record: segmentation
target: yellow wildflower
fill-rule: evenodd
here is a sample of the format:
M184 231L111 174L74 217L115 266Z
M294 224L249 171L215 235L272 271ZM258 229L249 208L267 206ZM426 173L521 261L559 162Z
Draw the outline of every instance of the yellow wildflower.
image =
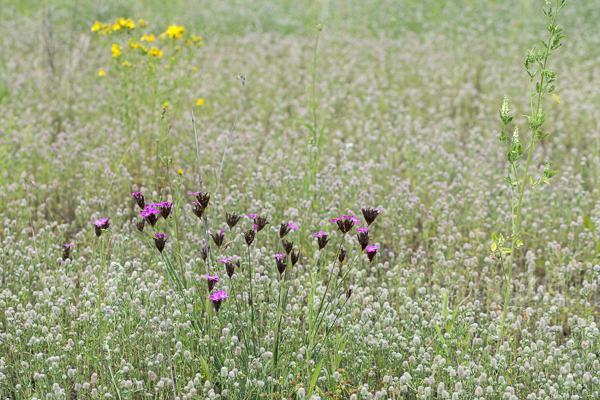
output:
M169 69L170 67L170 66L168 63L166 66L165 64L165 69Z
M104 35L111 32L110 30L111 26L110 24L102 24L102 30L97 33L100 35Z
M132 41L131 41L128 43L129 47L130 47L135 50L136 49L141 48L141 46L138 42Z
M179 175L183 175L183 170L182 169L178 169L178 171L177 171Z
M191 38L193 42L200 42L202 39L202 37L200 36L191 35Z
M122 66L127 67L131 66L132 64L127 61L124 61L122 64Z
M149 23L148 22L143 20L144 19L139 19L138 24L141 28L143 28L147 27Z
M123 49L117 44L113 44L111 47L112 54L113 58L117 58L119 57L121 53L121 49Z
M151 35L143 35L140 39L140 41L145 41L152 42L156 39L155 38L154 34L149 34Z
M98 76L101 77L105 75L105 73L103 69L100 69L98 73Z
M198 70L199 69L195 66L193 66L192 70L193 68L193 72L197 72Z
M202 106L204 104L204 100L203 98L199 98L196 103L197 106Z
M166 103L165 101L161 107L162 108L164 109L169 107L170 105L171 104L167 101Z
M99 21L96 21L91 28L91 31L94 32L99 31L101 27L101 25Z
M163 51L156 48L157 47L152 47L148 53L148 56L151 57L158 57L156 58L162 59L163 53Z
M112 26L112 30L115 31L119 30L121 27L121 25L119 24L113 24Z
M169 38L176 39L181 39L182 36L185 30L183 26L171 25L164 34L166 34Z

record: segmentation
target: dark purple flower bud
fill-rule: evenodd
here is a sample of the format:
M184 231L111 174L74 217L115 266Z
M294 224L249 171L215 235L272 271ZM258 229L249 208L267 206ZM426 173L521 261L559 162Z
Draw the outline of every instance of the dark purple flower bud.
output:
M338 229L344 234L350 231L354 225L360 223L360 221L356 219L353 215L343 215L340 217L336 218L331 221L333 223L337 223Z
M343 263L345 259L346 255L346 250L342 247L338 256L338 261L341 263Z
M241 218L240 216L239 216L234 212L230 214L228 213L226 213L226 221L231 230L234 226L235 227Z
M268 224L267 219L260 216L256 216L254 220L256 227L256 232L259 232Z
M221 305L222 300L230 297L223 291L217 291L217 292L207 297L207 299L211 299L215 308L216 312L218 312Z
M352 288L349 288L346 293L347 298L350 298L351 294L352 294L353 290Z
M244 232L244 237L247 244L249 246L252 244L255 238L256 231L253 229L249 229L248 231Z
M207 278L208 289L209 293L210 293L216 284L219 280L219 279L218 275L210 276L212 275L207 274L203 275Z
M159 233L154 235L155 236L154 240L157 248L161 254L166 244L166 240L168 236L165 234Z
M231 278L235 271L235 268L233 263L229 262L227 262L225 266L226 267L226 271L229 278Z
M205 263L208 257L208 254L210 249L209 246L205 246L201 248L201 256L204 262L205 260Z
M63 244L62 253L62 259L65 260L69 258L70 256L71 246L72 248L73 244Z
M204 212L204 208L200 203L196 202L195 202L190 203L194 206L193 211L194 214L201 220Z
M101 218L93 223L95 227L95 232L96 236L100 237L102 233L102 231L107 229L110 227L110 223L109 218Z
M277 254L275 255L277 268L281 276L284 273L287 265L287 256L283 254Z
M374 209L370 207L366 208L362 208L362 213L368 226L372 223L374 222L381 210Z
M207 193L203 193L202 191L197 192L189 193L189 195L195 195L198 202L202 207L204 209L208 207L210 199L210 193L206 192Z
M287 224L283 223L280 226L279 234L280 238L282 238L286 236L289 232L291 229Z
M282 244L284 249L286 253L286 254L290 254L293 248L293 242L290 242L285 239L282 239Z
M172 202L170 205L168 202L162 202L164 203L160 203L160 208L161 216L165 219L167 219L171 212L172 206L173 206Z
M141 221L137 222L135 225L137 229L141 232L143 232L145 227L145 219L141 219Z
M370 238L369 237L369 232L367 231L361 231L357 236L357 238L362 250L365 250L369 243Z
M290 259L293 267L295 265L299 259L301 253L298 251L299 252L292 251L290 255Z
M142 192L134 192L136 193L131 193L130 196L135 196L135 199L137 204L140 208L141 210L145 209L146 205L145 204L144 194L143 196Z
M376 245L366 246L367 254L368 258L370 262L372 262L377 252L378 248Z
M222 230L214 234L211 234L211 238L212 237L214 242L220 249L224 241L224 231Z

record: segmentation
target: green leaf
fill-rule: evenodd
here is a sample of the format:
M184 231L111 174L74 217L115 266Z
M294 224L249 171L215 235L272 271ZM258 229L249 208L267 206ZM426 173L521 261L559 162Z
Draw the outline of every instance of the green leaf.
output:
M490 248L492 252L495 252L497 248L497 244L495 242L491 244Z
M210 375L210 370L207 362L205 358L201 355L199 355L201 366L205 376L206 380L211 381L212 381Z
M561 100L559 96L558 95L553 93L552 96L553 99L556 103L561 104Z
M307 397L308 397L312 396L313 391L320 373L320 372L324 359L322 359L317 366L314 371L311 378L310 385Z

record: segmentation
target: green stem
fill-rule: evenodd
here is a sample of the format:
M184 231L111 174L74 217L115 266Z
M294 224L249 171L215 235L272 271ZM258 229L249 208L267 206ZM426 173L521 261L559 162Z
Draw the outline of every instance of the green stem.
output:
M501 329L500 339L498 342L498 346L503 343L505 328L505 320L507 315L512 285L512 277L514 256L519 237L518 231L520 220L525 186L527 181L528 171L530 166L536 132L532 129L527 161L519 194L519 199L517 205L517 210L512 229L511 251L510 260L508 268L508 276L506 284L506 288L500 329ZM550 44L554 35L552 32L547 43L543 66L540 72L540 81L535 114L531 117L537 120L539 116L542 95L543 89L544 75L550 50ZM555 25L554 24L559 7L558 1L551 21L551 25Z

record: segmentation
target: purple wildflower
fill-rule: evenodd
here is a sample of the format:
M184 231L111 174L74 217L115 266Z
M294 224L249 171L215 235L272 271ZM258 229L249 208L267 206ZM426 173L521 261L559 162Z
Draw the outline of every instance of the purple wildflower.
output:
M369 244L370 239L369 236L369 228L359 228L359 233L357 234L357 238L362 250L365 250Z
M134 196L137 204L142 210L146 207L145 203L145 199L143 193L141 192L134 192L136 193L131 193L130 196Z
M280 238L282 238L288 234L291 230L297 230L298 228L297 226L292 223L288 223L286 224L282 223L280 226L280 228L279 232Z
M69 258L70 256L71 247L74 245L71 243L69 244L63 244L62 255L63 260L65 260Z
M366 247L367 253L368 258L370 262L372 262L375 256L378 249L379 248L375 245L371 245Z
M158 208L159 206L160 212L161 214L164 219L167 219L171 212L172 207L173 205L172 203L165 202L157 204Z
M95 227L95 232L96 236L100 237L102 233L102 231L108 229L110 225L109 218L101 218L93 223Z
M285 254L275 254L277 268L281 276L284 273L287 265L287 259Z
M318 238L317 239L319 248L319 250L321 250L325 247L329 240L326 238L329 236L322 231L317 232L319 233L314 233L313 236Z
M166 240L168 236L166 234L158 233L153 236L155 236L154 240L157 248L161 254L166 244Z
M161 213L162 212L158 209L153 206L155 205L148 205L145 209L140 212L141 216L147 220L152 226L156 226L155 225L158 220L158 217Z
M357 227L357 231L362 232L366 232L370 231L370 228L361 227Z
M247 217L254 218L252 219L256 218L259 214L252 213L247 215L249 216Z
M208 287L208 291L211 292L214 287L219 280L219 279L218 275L210 276L212 275L207 274L203 275L207 278Z
M258 216L254 219L256 232L259 232L268 224L267 219L259 216Z
M216 311L218 312L221 305L222 300L230 297L223 291L217 291L217 292L207 297L207 299L211 299L215 308Z

